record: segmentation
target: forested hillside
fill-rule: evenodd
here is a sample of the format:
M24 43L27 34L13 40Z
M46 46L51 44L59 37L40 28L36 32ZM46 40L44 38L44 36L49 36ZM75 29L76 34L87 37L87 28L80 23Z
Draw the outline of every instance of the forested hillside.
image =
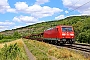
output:
M74 28L75 33L75 37L76 41L86 43L90 43L90 16L75 16L71 17L68 17L64 19L60 20L56 20L45 22L39 23L32 25L31 25L24 27L10 30L4 31L2 31L0 35L0 39L7 38L12 38L10 37L19 38L23 36L26 36L32 34L36 34L40 33L49 28L54 27L58 25L72 25Z

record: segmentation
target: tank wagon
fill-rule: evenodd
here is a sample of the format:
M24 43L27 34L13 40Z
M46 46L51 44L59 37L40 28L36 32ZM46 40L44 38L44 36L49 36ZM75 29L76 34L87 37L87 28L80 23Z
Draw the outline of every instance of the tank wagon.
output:
M74 30L72 26L56 26L56 27L48 29L43 32L43 40L46 42L48 42L56 44L67 44L65 43L73 44L75 41L74 36L75 38L74 34Z

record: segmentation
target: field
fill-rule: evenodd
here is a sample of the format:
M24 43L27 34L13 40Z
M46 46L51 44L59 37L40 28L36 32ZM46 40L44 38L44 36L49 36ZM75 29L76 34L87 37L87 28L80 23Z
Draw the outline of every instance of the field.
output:
M28 58L24 49L23 43L24 42L20 39L10 42L2 43L0 45L0 60L28 60Z
M25 44L26 44L30 51L34 54L37 59L38 60L51 60L52 58L53 57L54 57L59 60L90 60L87 58L83 58L85 57L81 54L77 52L68 50L69 49L61 48L59 49L52 45L46 43L33 40L28 40L24 39Z

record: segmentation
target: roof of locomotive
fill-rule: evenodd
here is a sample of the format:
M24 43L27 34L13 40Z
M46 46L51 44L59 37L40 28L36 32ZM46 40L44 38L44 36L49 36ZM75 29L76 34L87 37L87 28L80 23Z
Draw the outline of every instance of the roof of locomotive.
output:
M44 31L50 30L54 28L63 27L72 27L72 26L60 25L57 26L52 28L50 28Z

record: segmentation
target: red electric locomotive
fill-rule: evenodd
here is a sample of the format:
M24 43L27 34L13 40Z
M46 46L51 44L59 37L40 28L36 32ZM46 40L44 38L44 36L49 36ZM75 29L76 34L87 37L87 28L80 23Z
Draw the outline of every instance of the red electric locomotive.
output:
M75 42L74 37L74 31L72 26L56 26L55 28L51 28L44 31L43 35L44 41L49 41L47 42L58 44L56 43L61 44L67 44L65 43L73 44Z

